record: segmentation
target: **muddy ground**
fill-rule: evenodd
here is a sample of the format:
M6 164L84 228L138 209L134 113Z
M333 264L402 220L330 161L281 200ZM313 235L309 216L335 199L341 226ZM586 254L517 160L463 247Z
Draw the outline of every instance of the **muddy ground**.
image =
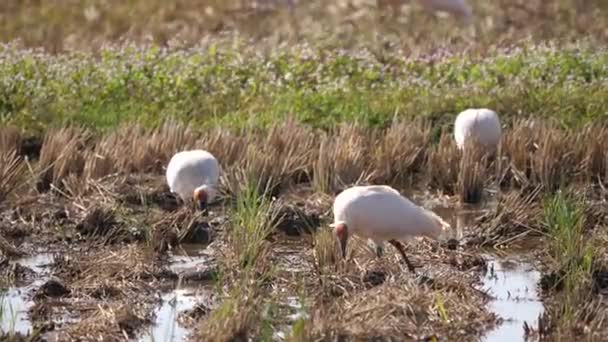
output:
M234 136L238 141L220 151L221 139L228 139L227 133L217 133L204 143L186 134L168 134L166 130L184 130L180 127L164 128L162 144L147 147L146 153L130 151L113 156L114 163L129 155L131 163L120 170L104 164L103 144L95 141L80 145L81 134L69 129L54 132L27 149L36 139L17 136L3 146L19 146L17 155L30 155L12 168L23 174L4 178L16 180L2 205L0 217L1 329L3 340L89 341L142 340L149 341L190 340L439 340L497 340L554 339L556 332L600 340L608 334L604 326L606 288L605 248L596 251L589 307L576 307L572 314L576 324L564 330L560 325L560 274L546 247L550 240L541 220L541 200L556 179L563 181L571 164L579 179L563 187L587 193L586 225L600 244L606 233L605 191L602 185L579 181L605 167L591 164L588 159L594 152L582 148L567 164L535 165L520 173L514 164L542 160L543 147L551 159L555 154L546 141L529 156L515 154L523 148L507 138L500 156L483 169L488 181L481 183L482 200L475 204L464 203L475 184L458 169L457 155L447 133L423 151L413 149L405 160L410 174L396 173L403 164L388 165L384 176L415 202L438 213L453 226L438 241L416 240L406 247L411 260L418 266L416 274L410 274L397 253L389 247L379 259L365 241L353 241L347 261L341 259L330 230L332 198L345 184L378 182L359 163L366 155L354 157L334 145L333 163L302 151L329 147L315 147L316 139L289 125L296 133L288 135L293 141L274 142L275 154L267 157L282 171L267 171L270 164L255 165L268 141L260 137ZM162 167L174 149L191 146L208 147L223 161L222 196L206 216L178 203L165 184ZM253 219L246 219L235 198L247 175L266 180L268 207ZM251 223L272 227L250 250L247 234L241 241L233 231ZM370 147L351 137L351 148L376 154ZM427 166L447 161L446 170L427 171ZM238 142L250 138L250 148L240 152ZM292 166L299 164L316 171L315 175ZM340 134L365 134L345 127ZM576 159L580 155L590 166L582 168ZM497 168L498 160L504 160L511 168ZM323 165L332 170L322 182ZM191 141L166 141L168 135ZM403 128L418 132L422 125ZM555 139L559 147L569 142ZM266 139L279 139L271 133ZM142 133L141 141L151 138Z

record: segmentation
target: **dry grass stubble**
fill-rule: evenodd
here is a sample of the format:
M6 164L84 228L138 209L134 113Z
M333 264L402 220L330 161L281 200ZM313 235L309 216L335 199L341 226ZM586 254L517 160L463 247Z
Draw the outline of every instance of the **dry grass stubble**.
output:
M37 168L42 174L39 184L59 187L71 177L76 177L68 182L76 187L88 184L77 179L99 179L115 173L121 174L161 172L173 153L183 149L198 148L207 149L217 157L222 167L222 188L228 195L240 191L242 179L256 179L260 191L269 188L268 194L275 196L292 185L311 182L316 191L335 194L351 184L380 183L419 188L426 183L432 188L451 194L458 194L464 202L478 200L484 186L495 180L499 181L504 191L513 188L529 189L541 184L550 192L558 187L579 182L604 182L608 154L600 146L601 141L608 139L608 130L587 126L583 130L567 132L543 122L515 122L512 129L506 132L500 151L491 164L475 153L463 155L456 147L451 134L444 131L436 144L430 143L428 123L421 121L412 123L396 122L385 130L369 129L350 124L340 125L334 132L321 133L291 121L270 127L269 131L250 129L232 132L219 128L201 134L181 125L168 123L155 130L146 131L136 127L125 127L105 137L93 137L85 131L73 127L47 133ZM596 142L585 144L588 134L598 134Z

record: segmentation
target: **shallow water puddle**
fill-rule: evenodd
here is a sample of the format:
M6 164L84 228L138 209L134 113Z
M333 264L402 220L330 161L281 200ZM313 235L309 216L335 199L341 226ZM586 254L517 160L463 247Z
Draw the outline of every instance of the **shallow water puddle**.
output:
M207 245L199 244L182 244L170 257L170 269L178 274L186 271L204 267L207 267L213 258L210 254L206 253L206 249Z
M178 319L180 314L185 311L193 309L204 297L198 290L205 290L200 286L195 287L189 286L176 289L162 295L162 303L155 311L155 318L152 327L145 332L143 336L138 340L141 342L164 341L183 341L192 330L185 327L180 324ZM194 274L198 271L208 269L213 258L205 252L207 245L197 244L182 244L170 257L170 269L177 274L180 278L178 285L190 275Z
M483 279L483 288L488 290L489 294L495 297L488 305L488 309L500 317L503 322L483 336L482 340L490 342L499 341L524 341L524 322L533 327L537 325L537 321L544 309L543 304L537 292L537 285L540 279L541 275L526 258L525 253L521 253L507 258L503 258L492 255L483 255L488 261L488 270ZM460 241L468 227L473 223L474 219L492 209L497 205L493 198L478 205L467 205L459 209L453 207L448 201L431 197L426 194L413 194L412 197L422 206L433 211L439 215L451 225L453 229L445 233L444 239L454 238Z
M190 330L181 326L178 322L178 315L183 311L193 309L197 303L197 297L194 289L177 289L162 296L162 304L155 312L155 319L152 328L144 334L140 341L142 342L165 341L184 341Z
M9 287L7 292L0 295L0 332L5 332L26 334L30 333L32 329L32 325L27 316L28 310L33 304L28 302L25 297L26 288L13 287Z
M49 275L47 266L53 261L52 255L43 253L31 257L27 257L11 261L10 265L19 264L28 268L35 272L35 280L29 284L24 286L9 286L6 292L0 294L0 332L19 333L26 335L32 332L32 323L28 316L28 310L35 304L28 298L31 291L41 286Z
M283 341L287 339L291 332L295 323L300 320L304 320L308 319L309 315L306 310L300 298L293 296L289 296L283 304L283 306L287 309L286 322L277 329L273 334L273 341Z
M483 277L484 288L489 289L490 294L496 298L489 303L489 309L503 319L502 323L483 337L484 341L492 342L497 341L525 341L523 325L525 321L532 326L536 326L538 317L545 310L537 292L537 285L541 275L531 264L522 258L512 258L504 261L490 255L487 274Z

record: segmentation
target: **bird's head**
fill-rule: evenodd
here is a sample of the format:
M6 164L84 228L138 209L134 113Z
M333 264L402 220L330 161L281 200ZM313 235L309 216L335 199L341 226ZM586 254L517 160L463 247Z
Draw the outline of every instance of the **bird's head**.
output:
M201 210L205 210L209 202L214 198L215 192L213 188L207 185L203 185L196 188L193 193L193 199L197 206Z
M343 258L346 258L346 250L349 233L348 232L348 228L345 222L339 221L329 225L333 228L333 231L336 236L337 237L340 244L341 251Z

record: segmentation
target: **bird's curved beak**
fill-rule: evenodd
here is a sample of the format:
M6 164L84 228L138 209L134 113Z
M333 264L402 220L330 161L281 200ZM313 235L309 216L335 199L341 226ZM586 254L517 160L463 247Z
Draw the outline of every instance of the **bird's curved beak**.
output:
M197 206L199 210L203 211L206 216L207 212L208 214L207 205L206 201L197 201Z
M345 233L344 235L340 236L339 240L342 256L344 260L346 257L347 249L347 245L348 237Z

